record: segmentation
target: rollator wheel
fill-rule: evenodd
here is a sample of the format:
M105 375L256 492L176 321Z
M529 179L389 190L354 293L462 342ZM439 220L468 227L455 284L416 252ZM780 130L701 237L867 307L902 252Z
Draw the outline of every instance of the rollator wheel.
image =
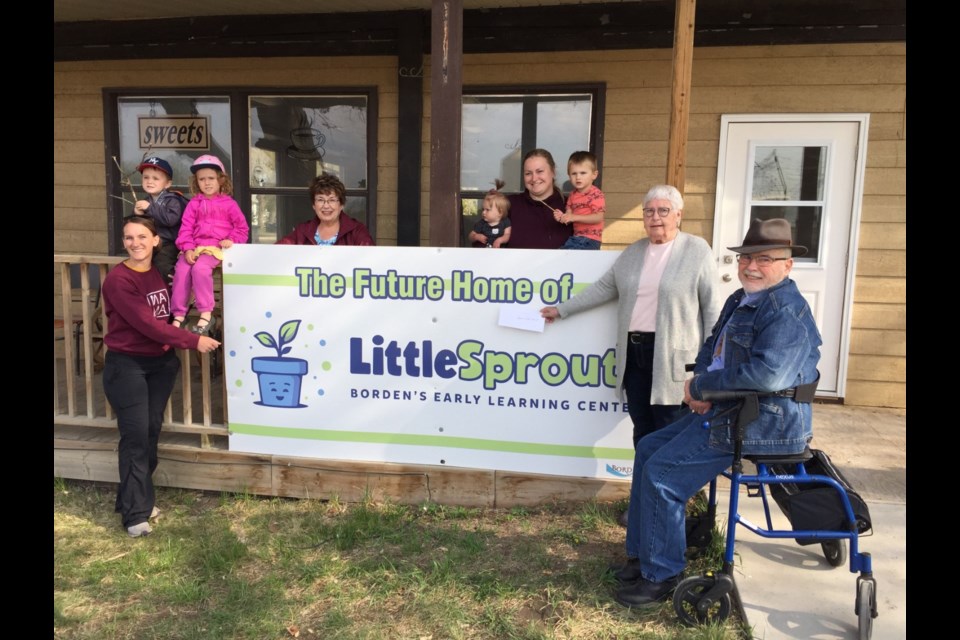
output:
M839 567L845 564L847 560L847 547L842 539L823 541L821 545L824 556L830 566L835 567Z
M691 626L726 620L729 616L731 607L731 602L729 594L725 594L703 611L698 606L704 594L714 586L715 578L704 576L695 576L683 580L676 588L673 599L674 608L680 622L686 625Z
M858 612L858 636L859 640L870 640L872 635L873 621L873 601L875 597L874 591L875 587L874 583L870 580L861 580L858 585L857 602Z

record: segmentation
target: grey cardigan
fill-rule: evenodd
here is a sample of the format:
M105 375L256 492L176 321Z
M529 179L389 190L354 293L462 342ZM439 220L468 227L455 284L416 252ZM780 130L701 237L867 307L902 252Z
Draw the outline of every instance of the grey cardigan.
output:
M659 284L651 404L676 405L682 403L686 363L693 363L703 342L717 320L722 304L719 294L719 273L710 247L702 238L678 231L672 252ZM626 358L626 341L646 249L651 242L645 238L630 245L621 254L606 274L579 294L557 306L560 316L564 318L618 298L618 320L616 349L617 391L622 399Z

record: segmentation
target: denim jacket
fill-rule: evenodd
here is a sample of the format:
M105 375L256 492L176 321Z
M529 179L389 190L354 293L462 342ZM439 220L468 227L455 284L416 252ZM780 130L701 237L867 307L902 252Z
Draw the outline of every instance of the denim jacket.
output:
M761 392L774 392L814 381L818 376L817 367L822 341L810 308L792 279L787 279L761 292L757 299L740 306L745 291L740 289L729 297L710 336L701 349L697 358L689 394L700 401L704 390L757 390ZM810 404L783 397L760 398L760 417L745 428L743 454L800 453L812 436L812 413ZM711 420L710 446L716 449L732 451L730 432L732 417L728 415ZM725 336L724 368L708 372L707 367L712 361L717 339L728 320ZM731 406L730 402L716 403L704 418L708 420Z

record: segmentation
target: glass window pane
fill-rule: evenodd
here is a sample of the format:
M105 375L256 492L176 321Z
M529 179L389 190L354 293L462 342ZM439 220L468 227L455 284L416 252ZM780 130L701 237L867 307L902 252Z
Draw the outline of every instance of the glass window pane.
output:
M123 216L132 213L133 205L129 200L136 195L136 200L144 197L137 167L145 157L157 156L169 162L173 170L173 189L181 191L189 198L190 165L202 154L215 154L224 164L229 174L232 163L230 104L228 97L189 97L163 96L159 97L122 97L118 99L120 155L118 159L121 169L113 166L108 169L121 172L130 185L123 185L121 194L113 194L123 198Z
M261 194L251 194L251 205L250 242L254 244L273 244L281 237L292 230L294 224L282 224L278 225L278 221L285 221L296 211L307 207L306 199L301 197L269 195Z
M809 252L803 257L794 258L798 262L816 262L819 258L819 248L821 244L821 234L823 207L819 206L752 205L751 210L751 220L758 218L764 220L776 218L786 218L790 223L795 244L807 247Z
M465 96L463 100L462 123L461 191L486 191L493 187L494 180L498 178L506 181L505 191L522 191L520 176L520 157L523 107L520 96L506 103L502 97L473 97Z
M276 159L277 153L274 151L252 147L250 150L250 161L251 165L250 176L250 187L255 189L260 188L268 188L277 186L276 168Z
M363 96L252 96L250 100L250 186L254 188L275 186L282 187L305 188L313 178L325 170L339 177L348 189L366 189L367 180L367 98Z
M826 156L826 147L777 146L778 147L756 147L755 154L752 195L754 201L822 201Z
M348 196L344 208L345 213L369 227L367 207L367 198L362 196Z
M573 151L590 149L590 128L592 113L592 98L589 94L563 95L517 95L464 96L463 100L462 125L461 191L488 191L497 177L505 182L504 190L510 192L522 192L521 161L524 142L550 151L557 164L558 181L562 183L566 172L566 160ZM524 131L525 115L531 131Z
M461 227L462 235L461 242L461 246L466 247L470 247L469 234L478 220L480 220L480 213L482 208L483 198L461 198L461 205L462 214Z
M556 163L557 182L565 193L569 193L573 188L567 177L566 167L569 156L576 151L590 149L591 100L588 96L559 101L541 102L538 106L536 146L550 151Z

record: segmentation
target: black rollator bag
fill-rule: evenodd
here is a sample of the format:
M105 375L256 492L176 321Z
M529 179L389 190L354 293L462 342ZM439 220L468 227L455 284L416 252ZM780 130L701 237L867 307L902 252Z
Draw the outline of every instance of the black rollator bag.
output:
M848 531L846 515L840 495L834 487L820 483L784 483L767 485L771 494L792 525L794 531L815 530ZM856 521L856 529L859 535L864 535L872 530L871 519L867 505L823 450L812 449L813 458L804 464L808 475L822 475L834 479L846 490ZM770 465L770 471L776 475L794 474L795 470L792 465ZM815 544L822 541L809 538L796 540L801 545Z

